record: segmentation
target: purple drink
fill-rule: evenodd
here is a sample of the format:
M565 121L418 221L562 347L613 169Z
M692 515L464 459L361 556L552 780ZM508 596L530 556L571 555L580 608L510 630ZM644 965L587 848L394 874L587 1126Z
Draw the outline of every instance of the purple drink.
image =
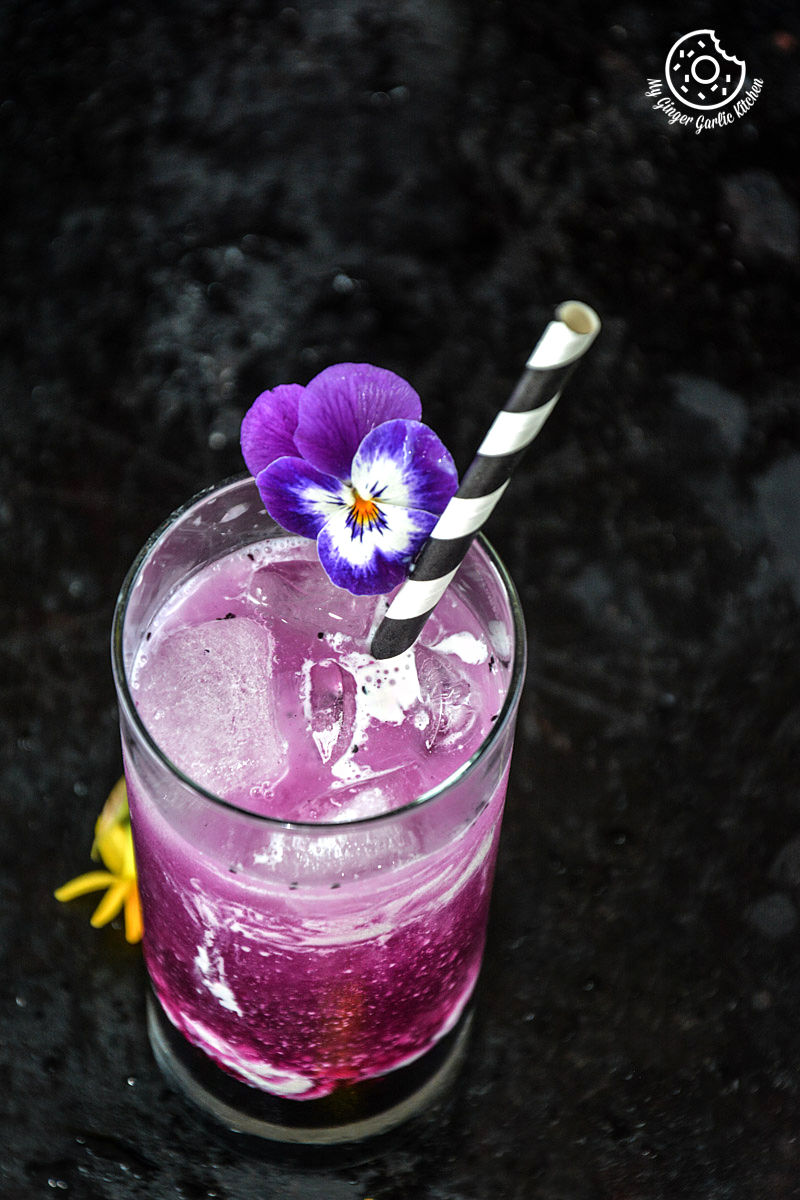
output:
M390 1126L423 1104L433 1085L420 1066L430 1059L434 1085L442 1083L464 1039L458 1031L480 967L523 655L519 624L505 581L485 551L476 546L414 648L398 659L377 663L368 656L369 636L385 610L386 598L352 596L328 584L312 543L295 538L263 539L270 529L250 480L226 486L182 513L147 549L124 592L115 641L126 767L144 914L146 963L160 1007L151 1018L151 1033L160 1063L192 1096L234 1127L288 1140L336 1141ZM378 1097L365 1110L364 1086Z

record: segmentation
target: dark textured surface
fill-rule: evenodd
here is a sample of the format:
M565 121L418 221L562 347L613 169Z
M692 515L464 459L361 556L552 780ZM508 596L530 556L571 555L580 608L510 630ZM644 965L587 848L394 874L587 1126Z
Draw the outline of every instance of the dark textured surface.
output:
M0 1184L6 1200L55 1195L120 1200L137 1197L503 1200L736 1200L800 1196L800 798L798 791L800 588L800 368L797 364L800 26L791 6L687 3L677 16L639 5L440 0L176 3L5 2L2 6L3 275L0 519L2 526L2 1043ZM58 907L51 888L86 867L91 823L120 766L107 640L116 588L145 535L193 491L238 470L237 422L257 391L350 357L391 367L410 379L462 472L555 303L573 295L596 305L606 329L489 527L524 596L532 648L473 1049L458 1095L371 1163L309 1171L235 1150L163 1085L145 1043L141 954L116 929L90 930L91 899ZM749 117L702 135L668 124L643 95L677 35L711 25L765 86Z

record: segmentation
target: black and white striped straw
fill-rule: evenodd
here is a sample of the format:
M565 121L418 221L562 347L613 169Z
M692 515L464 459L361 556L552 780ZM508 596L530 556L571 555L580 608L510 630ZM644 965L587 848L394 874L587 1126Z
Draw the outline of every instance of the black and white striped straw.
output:
M583 302L569 301L560 304L527 362L525 370L509 400L495 418L454 496L450 501L417 556L410 575L392 601L371 642L371 653L376 660L394 657L411 647L455 574L473 540L490 515L508 485L514 469L552 411L570 374L597 336L601 323L595 311Z

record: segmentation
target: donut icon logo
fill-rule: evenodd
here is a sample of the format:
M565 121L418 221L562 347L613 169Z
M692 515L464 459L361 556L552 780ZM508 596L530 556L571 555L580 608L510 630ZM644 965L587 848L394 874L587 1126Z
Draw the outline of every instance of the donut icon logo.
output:
M742 88L745 78L745 63L722 49L712 29L694 31L679 38L670 49L665 65L666 83L672 93L681 104L694 109L705 110L719 109L733 101Z

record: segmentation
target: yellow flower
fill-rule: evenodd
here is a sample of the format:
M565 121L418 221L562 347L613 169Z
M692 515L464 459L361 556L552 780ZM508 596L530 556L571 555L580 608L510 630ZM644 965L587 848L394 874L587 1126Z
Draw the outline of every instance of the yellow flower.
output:
M80 876L58 888L54 893L57 900L65 902L100 889L107 890L91 918L92 927L98 928L110 922L124 907L125 935L129 944L141 941L143 929L125 780L124 776L115 784L95 824L95 836L91 853L94 860L102 860L107 870L96 870Z

